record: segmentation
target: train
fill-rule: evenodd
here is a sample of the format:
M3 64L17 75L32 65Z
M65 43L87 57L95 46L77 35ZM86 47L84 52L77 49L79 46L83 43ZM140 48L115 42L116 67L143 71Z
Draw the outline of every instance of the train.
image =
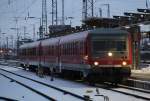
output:
M35 69L39 67L39 66L43 68L44 70L49 71L47 70L52 70L63 75L66 75L72 77L79 77L89 81L90 82L109 82L116 83L121 82L129 77L130 77L132 64L132 42L131 35L128 31L117 28L95 28L95 29L78 32L62 36L50 38L33 42L24 44L19 47L20 66L25 67L31 69Z

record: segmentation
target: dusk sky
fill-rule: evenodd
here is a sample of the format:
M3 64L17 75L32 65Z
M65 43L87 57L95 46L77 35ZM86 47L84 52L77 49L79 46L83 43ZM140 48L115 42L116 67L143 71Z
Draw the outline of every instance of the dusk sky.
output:
M0 5L0 28L2 32L3 33L7 33L7 34L15 36L16 31L9 29L16 27L15 20L14 16L15 17L19 17L18 20L18 25L20 29L19 32L22 33L23 33L23 27L26 26L27 28L27 33L31 33L27 36L30 36L32 39L33 33L33 25L34 23L36 28L36 32L38 31L39 23L40 21L37 19L32 19L24 20L24 18L28 16L28 12L29 14L29 16L40 18L42 14L41 11L41 1L43 0L1 0ZM114 15L123 15L123 12L136 12L136 9L139 8L146 8L146 0L95 0L94 14L95 16L99 16L99 8L102 8L103 12L103 17L107 17L106 11L107 13L107 7L102 4L110 4L110 7L111 17ZM82 17L82 0L65 0L65 17L74 17L73 21L72 19L72 24L73 26L82 24L81 23ZM47 0L48 24L49 26L51 23L51 0ZM58 17L61 18L61 1L63 0L58 0ZM65 24L69 24L69 20L65 20ZM150 8L150 1L148 1L148 4Z

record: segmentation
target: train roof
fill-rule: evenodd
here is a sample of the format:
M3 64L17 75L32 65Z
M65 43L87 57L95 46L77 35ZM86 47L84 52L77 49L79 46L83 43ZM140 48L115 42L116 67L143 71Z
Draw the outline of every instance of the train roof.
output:
M61 43L63 43L73 41L78 41L86 39L88 35L88 31L83 31L85 32L80 32L72 34L66 36L62 36L60 42Z
M20 48L24 48L28 47L29 48L38 46L40 43L40 41L34 41L36 42L27 43L20 46Z
M85 39L89 36L87 35L127 35L128 33L127 31L116 28L96 28L98 29L89 30L81 32L76 32L78 33L71 34L64 36L63 36L52 38L47 39L34 42L30 43L26 43L26 44L20 46L20 48L24 48L28 47L29 48L38 46L40 43L41 41L42 46L45 46L57 43L59 42L59 39L61 44L72 41L82 41L87 40Z
M61 41L59 42L63 43L71 41L76 41L85 40L86 39L88 35L105 35L103 36L107 35L105 36L110 35L126 35L129 33L127 31L116 28L96 28L98 29L89 30L81 32L76 33L61 37Z
M42 41L41 42L42 46L46 46L58 43L60 38L61 37L55 37L57 38L52 38L46 39Z
M109 33L109 35L113 34L117 34L118 36L118 34L123 35L125 35L129 33L125 30L122 30L118 28L97 28L99 29L90 30L89 33L92 34L103 34L108 35Z

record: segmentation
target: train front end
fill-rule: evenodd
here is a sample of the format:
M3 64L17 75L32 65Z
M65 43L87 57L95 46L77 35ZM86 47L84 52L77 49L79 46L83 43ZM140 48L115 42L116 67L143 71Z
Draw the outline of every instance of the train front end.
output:
M93 80L107 81L116 83L120 82L125 79L129 77L131 72L132 60L132 55L131 42L131 38L129 33L125 31L116 29L98 29L90 32L89 41L88 45L89 44L90 44L88 48L89 48L89 59L88 61L91 66L92 70L90 78L95 79ZM95 78L92 78L93 77Z

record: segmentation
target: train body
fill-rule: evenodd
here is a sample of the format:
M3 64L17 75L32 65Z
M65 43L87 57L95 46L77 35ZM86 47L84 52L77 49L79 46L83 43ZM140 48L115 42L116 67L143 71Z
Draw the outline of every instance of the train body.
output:
M21 65L28 65L28 68L36 68L40 65L44 68L52 68L56 71L58 71L65 74L81 76L81 77L97 81L102 81L119 82L126 78L130 76L130 69L132 65L132 54L131 37L129 33L127 31L118 29L105 28L101 28L99 29L94 29L92 30L75 33L68 35L52 38L47 39L21 45L19 49L19 54Z

